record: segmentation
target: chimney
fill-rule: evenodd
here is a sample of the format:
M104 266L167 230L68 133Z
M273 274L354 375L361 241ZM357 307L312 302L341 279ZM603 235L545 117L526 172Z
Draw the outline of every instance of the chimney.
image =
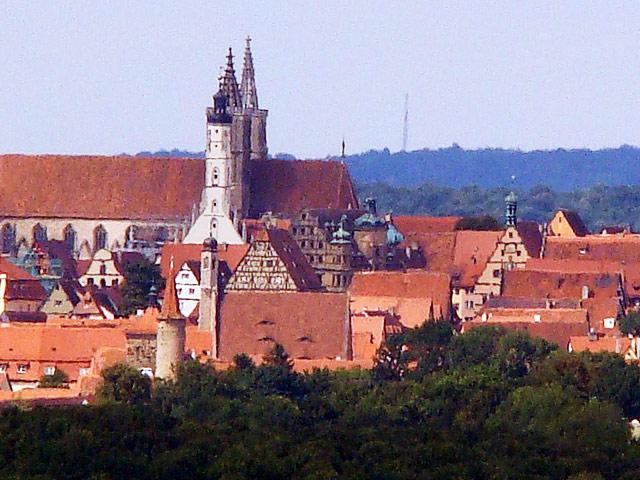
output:
M582 289L581 297L584 301L584 299L588 299L590 296L590 291L589 286L583 284Z

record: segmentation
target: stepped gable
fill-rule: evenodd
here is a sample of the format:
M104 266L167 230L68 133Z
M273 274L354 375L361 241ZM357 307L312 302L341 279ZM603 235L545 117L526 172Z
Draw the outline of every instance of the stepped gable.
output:
M219 354L221 359L229 361L237 354L242 352L252 355L263 355L269 352L276 342L282 344L292 359L336 359L347 360L351 357L349 307L348 296L342 293L239 291L226 292L222 308L219 335Z
M456 286L465 287L470 287L474 285L483 272L489 259L494 252L498 242L503 235L503 231L458 231L456 233L453 257L452 277L454 278Z
M204 180L204 162L199 159L177 158L151 158L122 156L20 155L1 155L0 160L0 177L3 187L3 194L0 198L0 212L7 217L87 218L96 219L177 220L189 217L194 204L199 204Z
M358 203L354 188L347 167L343 163L335 161L311 160L296 160L292 161L271 159L256 162L252 165L250 191L251 196L250 209L250 216L257 217L266 212L282 213L292 216L304 208L334 208L343 209L358 208Z

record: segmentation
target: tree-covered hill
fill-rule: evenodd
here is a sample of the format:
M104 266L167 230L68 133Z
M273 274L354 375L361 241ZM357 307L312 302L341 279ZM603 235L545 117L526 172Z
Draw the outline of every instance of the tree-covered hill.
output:
M525 191L517 189L518 199L518 216L522 219L533 220L543 223L549 221L558 208L575 209L593 231L603 226L616 225L630 225L636 228L640 228L640 186L599 186L566 192L553 190L545 186L537 186ZM441 216L451 215L474 216L489 214L500 220L503 218L505 206L504 199L510 189L504 188L483 189L477 186L456 188L425 184L416 188L396 187L383 183L358 185L358 195L361 200L369 196L377 198L379 209L397 214L421 214Z
M433 150L426 149L416 151L391 153L386 149L379 151L373 150L356 155L348 156L345 160L355 181L359 183L384 182L396 186L414 187L426 183L455 187L475 185L485 188L494 188L509 185L514 175L516 188L528 189L538 185L545 185L557 191L569 191L580 188L586 188L597 184L612 185L626 185L640 183L640 149L628 146L599 150L577 149L571 150L559 149L546 151L540 150L526 152L517 150L491 149L465 150L455 145L448 148Z

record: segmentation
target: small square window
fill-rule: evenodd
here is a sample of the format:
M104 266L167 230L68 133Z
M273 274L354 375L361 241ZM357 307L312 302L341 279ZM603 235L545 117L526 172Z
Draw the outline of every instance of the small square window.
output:
M89 373L89 368L88 368L83 367L79 369L79 375L82 376L87 376Z
M54 375L56 370L55 366L49 366L44 368L44 375L49 376L50 376Z
M195 289L193 288L189 288L189 294L195 294Z
M17 373L19 374L23 374L27 373L29 369L29 365L27 364L18 364L17 369Z

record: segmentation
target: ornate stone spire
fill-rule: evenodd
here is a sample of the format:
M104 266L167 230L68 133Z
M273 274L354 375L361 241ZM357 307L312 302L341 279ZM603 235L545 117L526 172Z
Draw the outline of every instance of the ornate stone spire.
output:
M244 109L258 109L258 100L252 56L250 44L252 38L248 37L246 39L246 45L244 55L244 59L241 83L241 88L243 104Z
M226 68L222 77L222 89L228 97L228 104L232 109L237 108L242 106L241 98L234 70L232 49L229 47L227 58L227 63Z
M165 290L164 299L159 317L159 320L171 320L184 318L178 308L178 302L175 287L175 276L176 274L174 266L174 259L172 255L170 262L170 267Z

